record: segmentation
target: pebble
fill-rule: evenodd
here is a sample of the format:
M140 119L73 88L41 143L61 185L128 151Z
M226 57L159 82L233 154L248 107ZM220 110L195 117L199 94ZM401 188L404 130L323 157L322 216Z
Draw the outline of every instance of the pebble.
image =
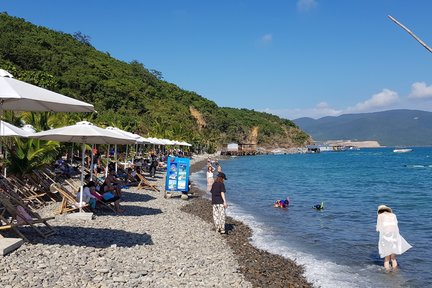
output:
M25 244L17 250L0 259L0 287L96 287L100 288L123 287L253 287L239 272L239 265L231 250L227 245L223 237L211 230L211 225L203 220L180 210L188 201L181 200L173 194L170 199L165 199L163 193L146 190L140 190L133 187L124 191L122 205L125 210L123 214L115 214L110 211L98 211L94 220L86 221L75 221L63 216L59 216L49 222L56 230L57 234L44 239L40 237L29 228L19 228L30 239L33 244ZM40 214L47 216L53 215L58 204L41 208ZM164 187L163 174L159 173L155 182L160 188Z

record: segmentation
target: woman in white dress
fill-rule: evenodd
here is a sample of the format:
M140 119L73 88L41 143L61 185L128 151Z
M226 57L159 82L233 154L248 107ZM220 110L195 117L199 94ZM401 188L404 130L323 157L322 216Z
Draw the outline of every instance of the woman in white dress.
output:
M213 183L214 183L214 168L210 165L208 166L207 175L207 189L209 192L211 188Z
M399 233L398 223L396 215L393 212L391 208L385 205L379 205L377 211L377 220L376 231L380 233L379 236L379 241L378 245L380 257L384 259L384 266L387 271L391 270L390 269L390 260L391 262L391 267L396 270L398 263L397 265L396 255L400 255L412 247Z

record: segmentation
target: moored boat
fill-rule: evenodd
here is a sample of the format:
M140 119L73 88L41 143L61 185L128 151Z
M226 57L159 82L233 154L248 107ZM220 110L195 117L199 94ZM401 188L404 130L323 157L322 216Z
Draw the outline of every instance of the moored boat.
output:
M413 151L413 149L409 148L396 148L392 151L395 153L405 153Z

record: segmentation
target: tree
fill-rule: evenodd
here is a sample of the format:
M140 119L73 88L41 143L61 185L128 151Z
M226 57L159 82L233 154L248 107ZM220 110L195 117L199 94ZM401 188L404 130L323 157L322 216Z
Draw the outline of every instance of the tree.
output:
M9 154L6 163L9 173L15 174L20 176L29 173L34 170L49 164L56 159L58 152L59 142L49 141L48 142L35 139L24 139L15 137L11 145L6 147Z
M73 34L73 37L77 40L86 45L92 47L91 42L91 37L82 33L83 32L78 31Z
M159 71L154 69L150 69L149 72L155 76L158 80L162 80L163 78L162 72Z

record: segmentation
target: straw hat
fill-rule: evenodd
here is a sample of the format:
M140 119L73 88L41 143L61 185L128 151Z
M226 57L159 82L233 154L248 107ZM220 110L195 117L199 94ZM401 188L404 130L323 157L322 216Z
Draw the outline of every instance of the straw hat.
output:
M378 205L377 213L378 215L380 211L385 210L391 213L392 213L392 209L389 207L385 205L380 205L379 207Z

